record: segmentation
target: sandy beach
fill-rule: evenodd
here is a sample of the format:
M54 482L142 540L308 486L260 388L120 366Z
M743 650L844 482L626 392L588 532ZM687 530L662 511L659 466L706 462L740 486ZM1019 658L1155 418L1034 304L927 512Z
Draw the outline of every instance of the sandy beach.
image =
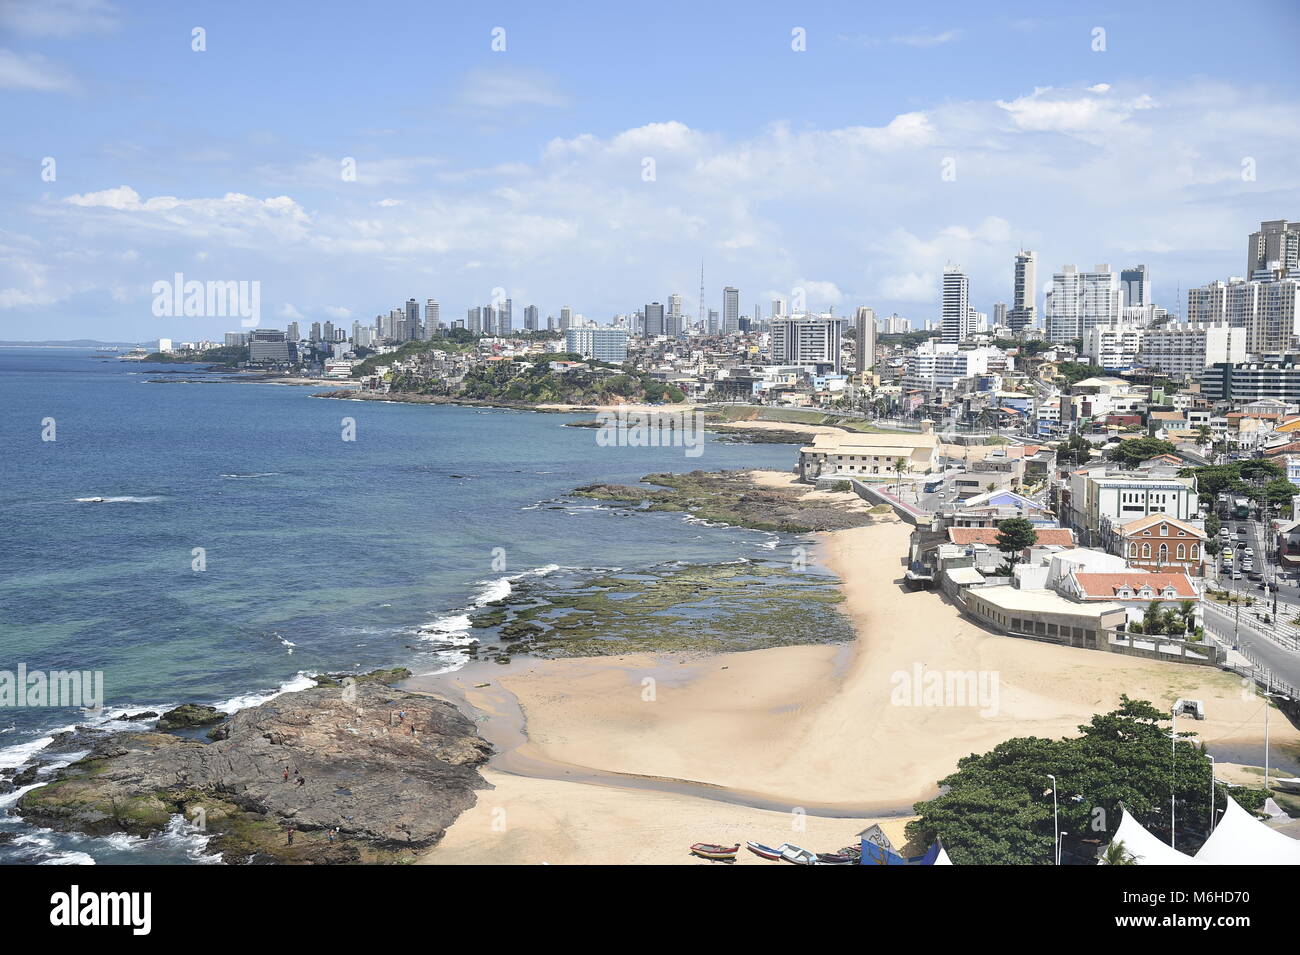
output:
M850 646L796 646L720 655L688 654L518 661L507 668L466 670L424 681L427 688L468 704L480 714L485 734L502 733L488 779L495 787L451 827L444 842L425 857L428 863L690 862L686 847L696 841L787 841L830 852L874 819L900 828L914 801L935 795L937 780L955 770L957 759L1015 736L1070 736L1094 714L1114 708L1123 693L1168 708L1178 696L1203 700L1207 719L1179 723L1213 746L1247 746L1263 738L1264 704L1231 673L996 636L965 619L936 593L904 590L899 581L910 526L888 517L870 526L821 535L816 559L839 576L857 638ZM976 671L995 692L969 705L925 706L896 694L903 680L930 671ZM1273 747L1294 757L1300 750L1300 734L1276 711L1271 722ZM808 827L792 833L792 820Z

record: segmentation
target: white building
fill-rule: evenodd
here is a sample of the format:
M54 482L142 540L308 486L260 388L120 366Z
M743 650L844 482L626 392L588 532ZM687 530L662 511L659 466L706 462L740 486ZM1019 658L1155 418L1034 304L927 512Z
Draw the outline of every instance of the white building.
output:
M1090 329L1083 339L1083 349L1090 363L1108 369L1126 369L1138 364L1139 356L1143 341L1144 329L1135 325L1122 324L1111 326L1101 326Z
M1225 323L1185 323L1146 329L1142 336L1139 363L1160 370L1175 379L1199 378L1207 365L1219 362L1244 362L1246 357L1246 333L1244 329L1230 327Z
M944 271L942 291L942 317L941 321L942 341L947 344L956 344L966 340L974 329L974 320L969 302L969 278L957 269L949 268Z
M989 373L991 360L1002 357L1002 353L996 349L985 347L961 349L955 344L941 343L931 339L923 343L908 357L903 379L903 388L908 389L920 389L931 393L944 389L954 388L961 380Z
M1092 327L1117 325L1120 319L1121 297L1119 275L1104 264L1099 264L1090 272L1080 272L1075 265L1065 265L1062 271L1054 274L1052 288L1046 297L1046 337L1053 343L1066 343L1076 338L1085 338Z
M841 323L833 316L805 316L774 320L771 327L771 359L773 364L784 365L803 365L826 364L833 365L835 373L840 373Z

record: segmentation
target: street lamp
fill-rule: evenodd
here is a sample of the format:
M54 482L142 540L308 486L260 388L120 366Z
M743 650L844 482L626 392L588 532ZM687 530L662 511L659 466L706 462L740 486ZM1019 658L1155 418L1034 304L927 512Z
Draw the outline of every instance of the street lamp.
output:
M1177 740L1176 725L1177 702L1171 708L1171 836L1170 846L1176 849L1176 744Z
M1069 833L1066 831L1059 831L1057 841L1056 864L1059 867L1061 863L1061 848L1063 840L1062 837Z
M1051 792L1053 799L1053 808L1054 830L1056 834L1055 863L1059 867L1060 861L1060 840L1057 797L1057 784L1056 777L1050 773L1046 775L1052 782Z
M1265 787L1266 794L1269 790L1270 769L1269 764L1269 718L1270 700L1274 698L1289 701L1290 698L1283 694L1271 692L1271 670L1266 670L1265 715Z
M1209 827L1208 831L1212 833L1215 826L1215 786L1214 773L1215 759L1213 755L1207 754L1210 765L1210 794L1209 817Z

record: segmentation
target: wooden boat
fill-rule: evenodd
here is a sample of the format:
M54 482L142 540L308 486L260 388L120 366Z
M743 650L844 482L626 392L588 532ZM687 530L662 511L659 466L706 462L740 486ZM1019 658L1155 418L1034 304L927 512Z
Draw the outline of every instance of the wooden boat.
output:
M1300 778L1275 777L1270 781L1274 787L1285 792L1294 793L1300 793Z
M858 860L846 854L838 853L818 853L817 856L818 863L824 865L853 865L857 864Z
M704 858L717 861L734 861L739 848L739 844L728 847L714 844L698 843L691 846L691 853Z
M811 851L789 843L783 843L778 849L783 860L798 865L814 865L819 864L817 855Z
M760 857L772 861L780 861L782 857L781 852L777 849L756 842L750 841L746 843L747 847L751 852Z

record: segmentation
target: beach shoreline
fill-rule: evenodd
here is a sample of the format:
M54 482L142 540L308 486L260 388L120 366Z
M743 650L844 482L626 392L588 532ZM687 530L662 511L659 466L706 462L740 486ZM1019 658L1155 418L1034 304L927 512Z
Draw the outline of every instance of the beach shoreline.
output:
M889 517L868 526L819 534L814 559L838 576L857 639L846 645L801 645L723 654L686 653L524 660L497 669L484 665L411 681L410 688L456 699L473 710L489 740L509 720L513 735L483 772L494 788L452 825L443 841L420 860L429 864L496 863L691 862L686 848L695 841L786 841L832 852L872 822L881 822L900 847L912 803L935 796L939 780L956 770L958 759L1017 736L1062 737L1119 704L1122 693L1167 708L1180 695L1204 700L1207 719L1178 724L1213 746L1252 747L1262 738L1263 704L1230 673L1010 638L983 630L935 592L906 590L901 581L908 526ZM996 706L917 706L897 698L898 682L918 670L994 674L999 688ZM1294 759L1300 751L1300 733L1279 715L1271 729L1273 749Z

